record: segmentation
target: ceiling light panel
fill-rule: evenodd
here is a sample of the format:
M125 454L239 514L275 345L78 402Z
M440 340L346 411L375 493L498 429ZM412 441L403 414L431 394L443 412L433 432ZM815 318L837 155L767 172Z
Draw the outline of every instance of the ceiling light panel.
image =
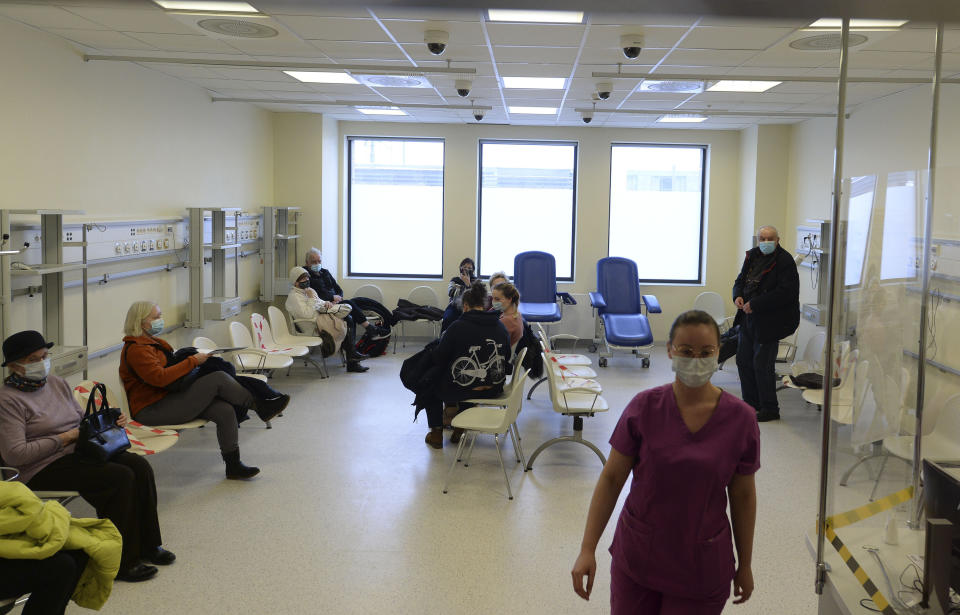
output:
M154 0L155 3L167 10L202 12L229 13L239 13L256 14L260 12L257 9L245 2L223 1L198 1L176 0Z
M721 80L708 87L706 91L713 92L746 92L757 93L764 92L780 84L780 81L758 81L736 80Z
M378 108L374 107L369 108L363 107L356 107L355 109L361 113L367 115L381 115L404 116L409 114L398 108L382 107Z
M503 87L517 89L553 89L560 90L566 87L566 78L540 77L502 77Z
M309 83L351 84L359 85L360 83L349 74L340 72L304 71L282 71L286 74L302 82Z
M659 117L655 122L662 123L700 123L706 121L708 117L697 115L683 115L668 114Z
M509 9L488 9L487 13L488 21L512 22L535 23L583 23L584 12L562 11L513 10Z
M907 20L890 20L868 19L850 19L850 29L895 29L900 27L907 23ZM842 20L838 18L822 18L807 26L811 29L834 29L838 30L842 28Z
M557 111L557 107L541 107L519 106L509 106L509 112L515 114L546 115L555 115Z

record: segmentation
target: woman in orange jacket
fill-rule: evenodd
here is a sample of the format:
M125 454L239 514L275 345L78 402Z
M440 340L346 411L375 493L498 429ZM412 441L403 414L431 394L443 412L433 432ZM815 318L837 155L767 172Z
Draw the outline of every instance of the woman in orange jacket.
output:
M158 305L147 301L137 301L129 308L124 325L124 348L121 355L119 374L127 395L131 416L141 423L147 425L179 424L200 418L216 423L217 438L226 467L226 478L231 479L248 479L259 473L259 468L246 466L239 459L237 408L254 408L262 420L267 421L280 412L285 404L273 405L268 409L258 407L253 396L228 373L217 371L200 376L184 390L173 392L165 389L207 361L209 353L197 353L171 365L172 347L165 341L156 337L165 327Z

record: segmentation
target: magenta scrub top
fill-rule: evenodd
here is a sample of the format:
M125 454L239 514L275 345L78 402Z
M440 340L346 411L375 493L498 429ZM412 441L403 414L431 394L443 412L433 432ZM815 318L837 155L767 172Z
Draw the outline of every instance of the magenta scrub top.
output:
M623 455L635 458L631 488L619 518L610 551L615 565L640 585L658 592L695 599L704 599L728 591L735 569L731 529L727 514L727 487L735 474L750 475L760 469L759 431L754 409L739 399L723 391L711 417L699 431L691 433L682 418L670 383L638 393L626 407L610 439L611 446Z

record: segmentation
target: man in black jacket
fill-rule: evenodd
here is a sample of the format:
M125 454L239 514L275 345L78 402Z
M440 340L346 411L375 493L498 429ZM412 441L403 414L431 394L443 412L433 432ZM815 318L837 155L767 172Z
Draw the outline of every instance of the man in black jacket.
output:
M306 252L304 268L308 271L310 285L317 293L320 299L336 303L344 303L351 306L351 311L347 319L348 324L356 337L356 327L361 329L361 337L375 337L385 335L386 332L369 322L362 309L351 300L344 300L343 295L343 290L329 271L321 266L321 253L316 247L312 247Z
M777 230L771 226L760 227L757 235L758 245L747 252L740 272L733 286L733 296L738 312L735 322L741 325L736 358L743 399L756 409L758 421L778 420L780 416L776 390L775 364L780 340L793 334L799 324L799 277L793 256L781 247Z

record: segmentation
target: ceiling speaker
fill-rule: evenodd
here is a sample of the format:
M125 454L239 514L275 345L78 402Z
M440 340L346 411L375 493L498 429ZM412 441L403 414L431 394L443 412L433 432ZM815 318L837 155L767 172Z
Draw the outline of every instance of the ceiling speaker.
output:
M216 18L209 18L198 21L197 25L203 29L222 36L227 36L245 38L268 38L275 37L279 34L277 30L271 27L258 23L236 19Z

